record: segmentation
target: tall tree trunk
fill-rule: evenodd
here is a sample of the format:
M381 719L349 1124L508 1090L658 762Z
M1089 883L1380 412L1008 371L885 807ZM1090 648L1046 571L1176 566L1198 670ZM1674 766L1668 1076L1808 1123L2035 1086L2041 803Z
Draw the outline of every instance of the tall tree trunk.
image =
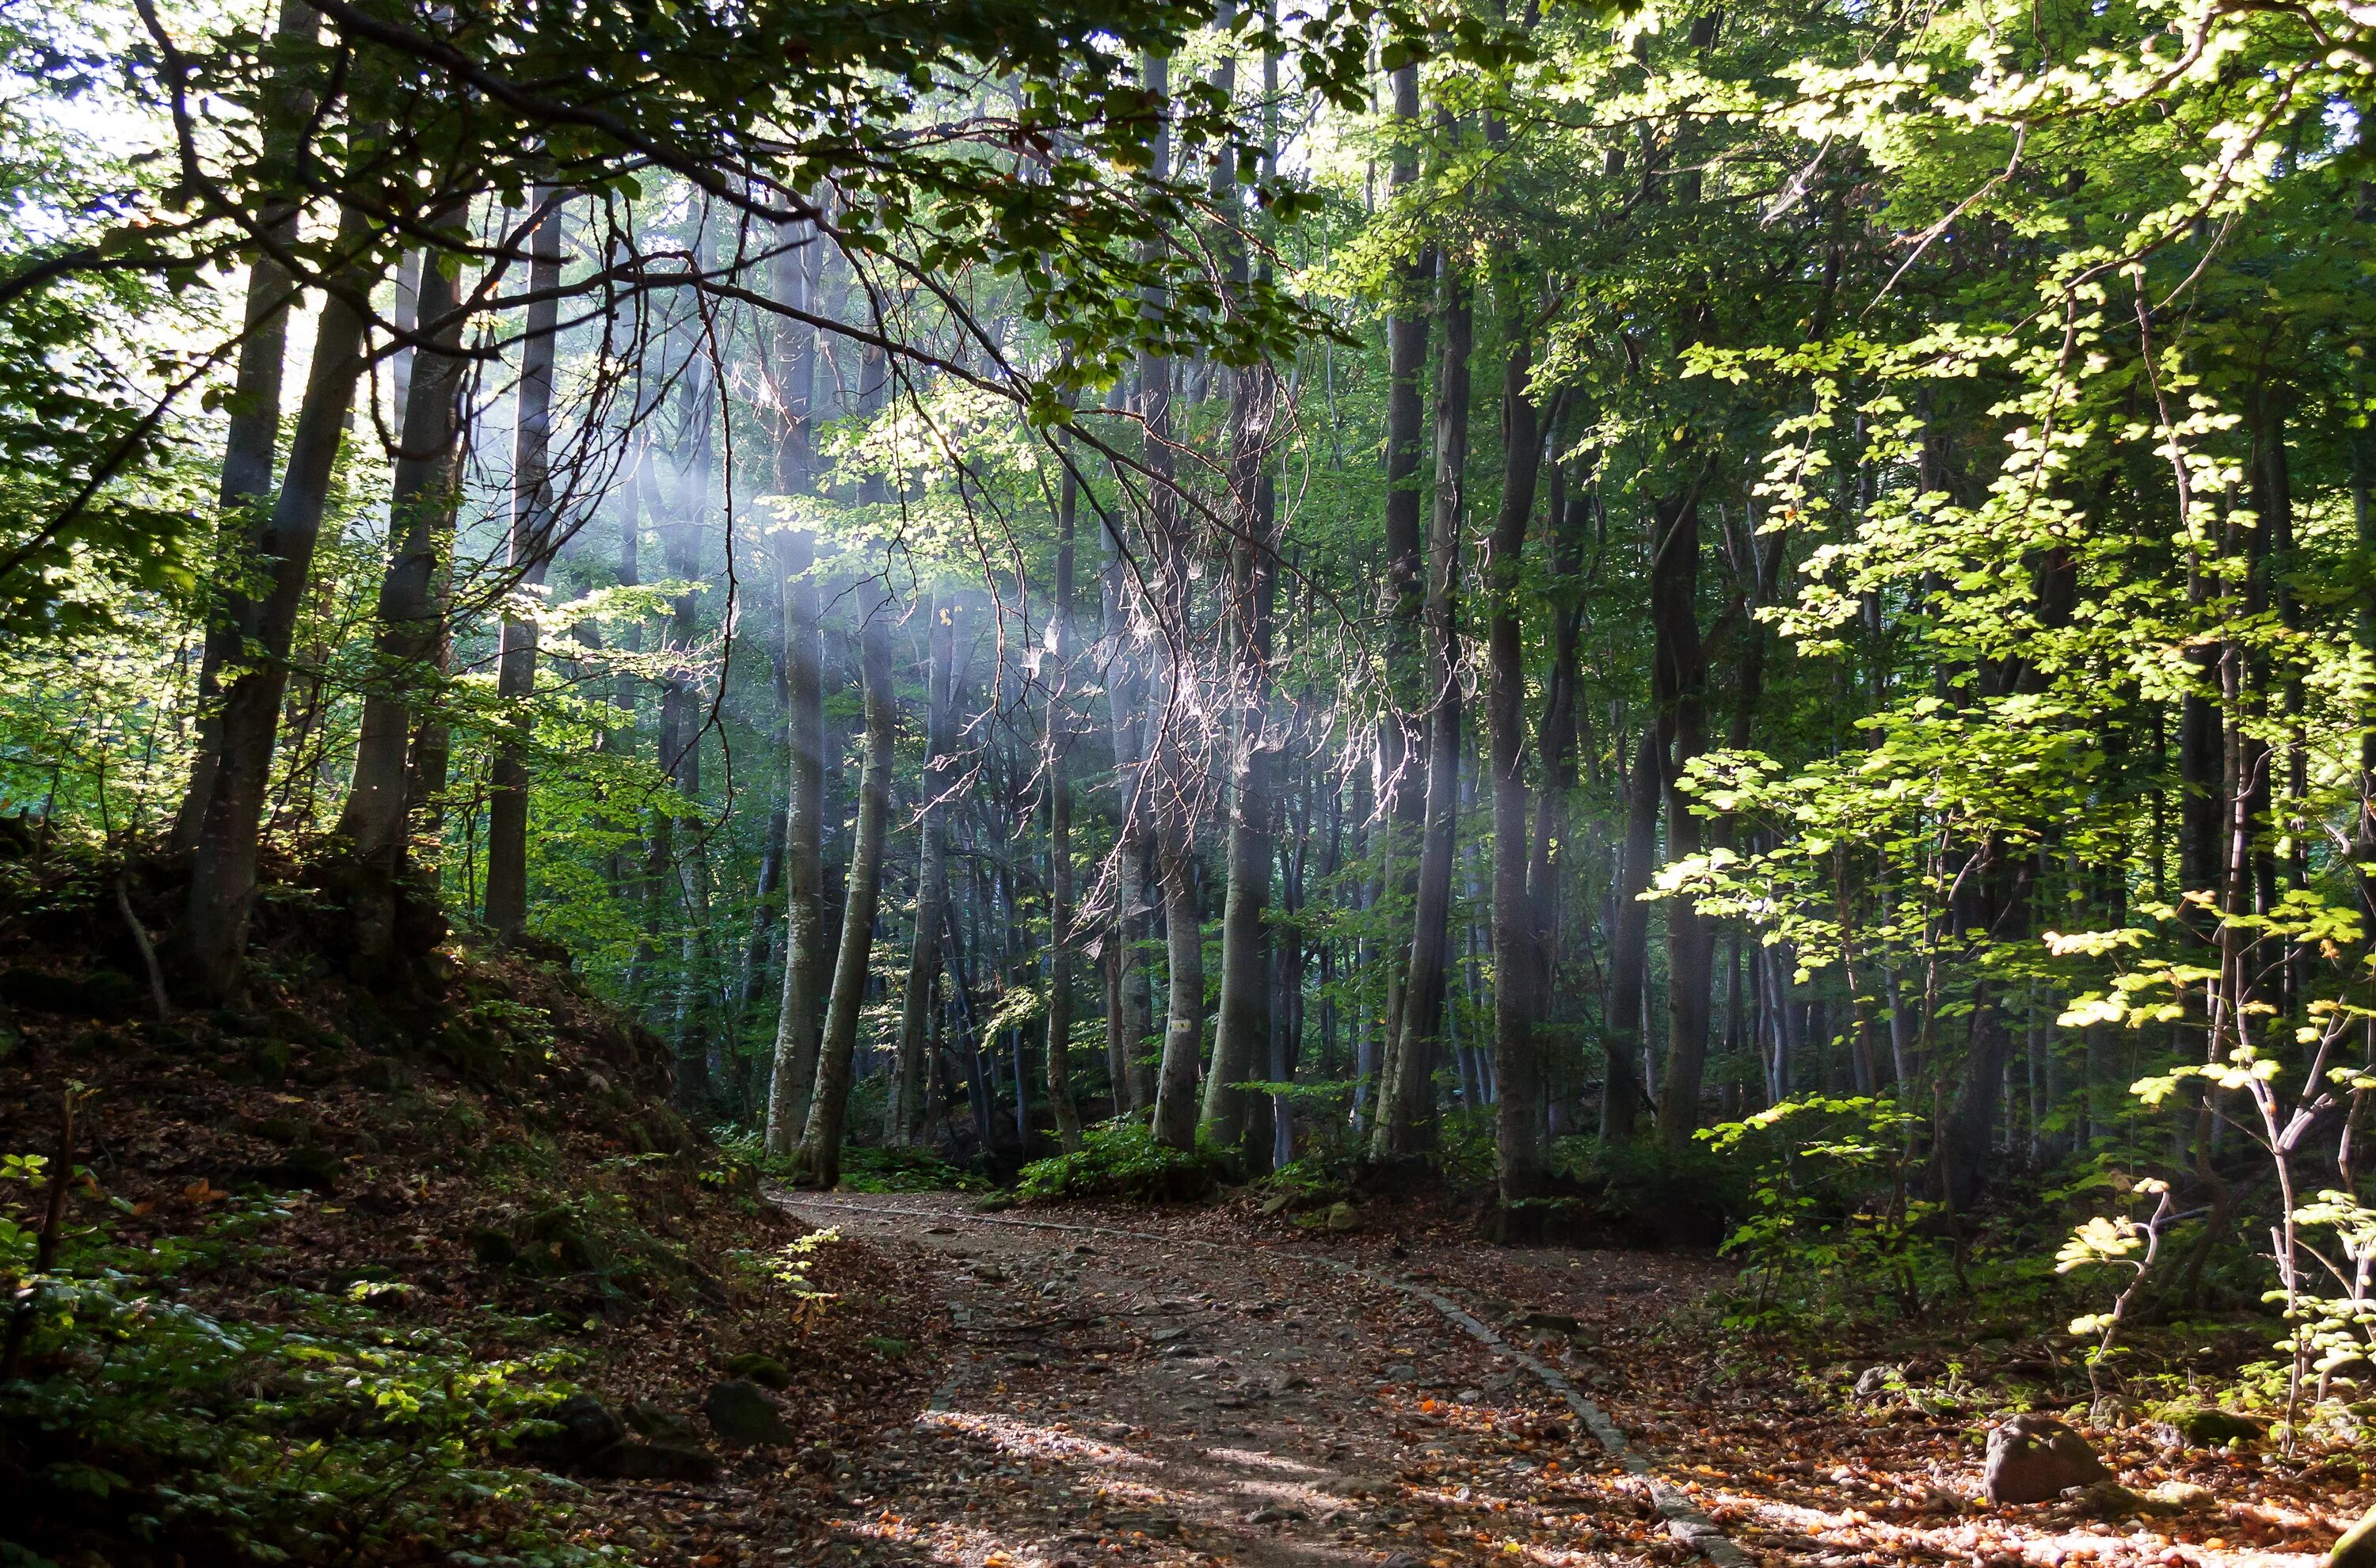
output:
M1421 247L1396 260L1389 320L1384 542L1386 552L1379 610L1384 624L1388 690L1377 737L1377 807L1381 830L1371 837L1380 858L1380 893L1407 905L1416 891L1418 851L1425 804L1419 713L1422 705L1420 645L1427 587L1422 507L1424 443L1422 387L1430 332L1428 289L1434 268L1433 251ZM1416 65L1406 65L1391 72L1392 118L1396 138L1389 175L1389 196L1402 194L1419 181L1419 84ZM1377 1078L1381 1087L1395 1075L1405 980L1400 944L1388 952ZM1372 1135L1388 1118L1372 1117Z
M554 498L550 471L551 419L558 324L564 201L555 187L539 185L530 199L543 215L529 240L529 291L517 401L508 568L520 590L532 593L542 586L556 544ZM498 696L514 718L493 756L484 920L501 944L511 944L523 933L527 913L529 772L524 754L538 655L537 622L506 614L500 634Z
M1648 909L1640 897L1649 886L1657 847L1657 826L1663 788L1661 750L1656 721L1645 722L1626 785L1627 816L1624 845L1612 897L1609 998L1601 1033L1606 1063L1599 1134L1604 1144L1629 1143L1645 1094L1639 1068L1647 964Z
M1490 542L1488 593L1489 727L1493 817L1491 934L1494 973L1492 1062L1496 1087L1497 1182L1504 1226L1514 1206L1539 1195L1545 1172L1543 1074L1537 1039L1541 952L1534 900L1528 896L1528 800L1524 774L1526 681L1521 600L1524 546L1535 498L1543 440L1528 388L1533 365L1521 300L1504 303L1509 341L1503 385L1503 490Z
M1457 580L1469 422L1471 281L1449 258L1443 271L1444 343L1436 413L1435 495L1429 545L1427 677L1430 689L1426 806L1408 976L1372 1153L1382 1159L1414 1155L1431 1145L1433 1137L1433 1082L1444 1003L1452 878L1459 800L1462 710L1458 676Z
M1202 1123L1211 1144L1237 1150L1249 1135L1250 1095L1239 1087L1263 1065L1272 1028L1270 945L1265 921L1277 836L1271 775L1275 741L1269 734L1273 612L1277 576L1276 501L1269 483L1266 440L1270 387L1260 372L1247 371L1235 377L1230 486L1238 527L1230 594L1237 628L1237 713L1222 935L1222 968L1211 1072L1206 1081Z
M1076 478L1068 467L1062 478L1057 508L1058 535L1053 597L1047 627L1043 681L1046 691L1043 766L1049 801L1049 960L1045 1067L1048 1094L1062 1149L1070 1154L1081 1146L1082 1126L1069 1075L1075 981L1074 881L1071 837L1072 797L1069 772L1074 736L1070 684L1076 517L1078 492Z
M878 911L897 715L892 679L889 624L892 602L885 593L861 612L861 680L865 715L865 752L842 924L824 1035L805 1127L792 1161L792 1179L798 1184L827 1191L838 1185L851 1068L866 986L873 930Z
M226 594L221 612L237 638L238 656L225 660L218 763L210 778L193 855L192 880L176 944L179 959L208 999L228 1001L242 990L247 925L256 887L261 826L296 618L309 578L337 457L362 370L363 319L348 300L367 296L379 270L370 224L360 210L343 208L336 244L339 291L326 296L279 493L246 553L254 561L269 562L268 585L260 599L238 588Z
M171 830L171 847L177 855L195 849L221 751L222 671L239 661L242 646L231 600L232 586L253 564L246 555L266 519L259 515L271 494L281 414L289 315L298 294L292 279L276 259L260 250L251 257L244 310L244 331L234 374L218 496L218 557L197 682L198 715L192 778ZM285 61L275 68L277 92L267 113L267 161L293 186L299 172L296 162L315 95ZM303 0L279 0L273 45L285 52L309 48L319 40L320 12ZM297 240L301 207L282 194L267 201L260 215L264 231L284 249Z
M1698 499L1695 491L1659 507L1661 524L1651 569L1654 661L1667 789L1668 840L1670 858L1680 859L1698 854L1702 838L1700 819L1691 812L1692 798L1680 790L1687 764L1705 748L1705 669L1695 610L1700 551ZM1670 1151L1686 1149L1697 1129L1713 991L1714 927L1686 897L1668 902L1669 969L1668 980L1669 1047L1658 1102L1659 1134Z
M678 1063L677 1099L686 1111L705 1115L712 1108L704 968L707 877L700 866L689 866L675 842L673 820L663 818L654 837L648 892L657 908L672 894L682 922L671 1043ZM699 634L697 589L674 596L665 646L669 664L661 696L659 757L663 770L673 779L684 811L695 809L700 794L701 742L705 724L695 652ZM703 517L707 509L712 457L707 400L714 385L708 374L686 374L683 394L688 406L673 462L676 472L669 519L659 529L665 565L671 576L690 585L701 576ZM697 837L691 853L701 853Z
M815 576L815 532L797 526L783 537L783 626L789 774L786 855L786 956L766 1134L766 1150L777 1159L790 1155L806 1118L827 985L822 844L826 747L820 591ZM806 324L779 319L770 347L778 409L778 483L787 496L804 497L814 490L816 328ZM777 296L802 311L817 312L824 243L814 229L785 232L775 268Z
M459 476L460 443L457 411L465 362L458 353L462 332L457 286L431 258L423 267L417 299L421 320L436 325L409 382L390 501L390 551L376 604L375 679L365 697L354 765L338 830L353 854L357 874L351 896L354 952L368 963L386 959L392 951L415 790L411 774L422 715L410 694L437 683L447 640L446 602Z
M956 672L955 600L925 604L928 622L926 757L921 789L919 873L913 941L903 995L897 1075L886 1118L885 1140L897 1144L912 1143L921 1134L927 1025L940 958L942 911L947 897L945 796L955 782L946 773L952 763Z

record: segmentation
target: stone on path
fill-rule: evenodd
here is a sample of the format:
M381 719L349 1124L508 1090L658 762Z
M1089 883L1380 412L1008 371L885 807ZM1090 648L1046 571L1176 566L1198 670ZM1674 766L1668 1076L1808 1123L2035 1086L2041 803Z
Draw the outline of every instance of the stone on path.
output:
M2013 1417L1990 1431L1984 1479L1988 1498L2002 1504L2054 1501L2068 1488L2087 1486L2112 1476L2081 1434L2059 1420L2032 1413Z
M778 1405L766 1391L747 1381L734 1379L715 1384L704 1401L704 1412L719 1439L737 1445L786 1444L797 1442L797 1434L785 1420Z

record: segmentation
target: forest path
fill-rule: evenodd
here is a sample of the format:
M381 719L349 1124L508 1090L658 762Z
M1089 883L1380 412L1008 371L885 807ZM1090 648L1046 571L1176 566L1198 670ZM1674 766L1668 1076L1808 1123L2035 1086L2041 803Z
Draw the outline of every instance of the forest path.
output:
M1356 1253L1340 1262L1306 1249L1149 1235L1125 1221L999 1222L942 1194L781 1194L777 1201L806 1222L938 1254L958 1353L905 1439L850 1458L835 1533L861 1560L1050 1568L1217 1562L1266 1568L1326 1564L1579 1563L1609 1550L1669 1563L1693 1555L1661 1514L1684 1515L1680 1533L1697 1536L1691 1500L1607 1451L1578 1419L1583 1394L1520 1348L1482 1344L1427 1286L1400 1285ZM1580 1301L1640 1320L1644 1307L1696 1294L1698 1266L1645 1254L1479 1249L1474 1261L1431 1247L1420 1278L1491 1278L1526 1305L1570 1314ZM1615 1372L1569 1352L1567 1371L1605 1391L1620 1384ZM1704 1544L1721 1563L1743 1561L1719 1538Z

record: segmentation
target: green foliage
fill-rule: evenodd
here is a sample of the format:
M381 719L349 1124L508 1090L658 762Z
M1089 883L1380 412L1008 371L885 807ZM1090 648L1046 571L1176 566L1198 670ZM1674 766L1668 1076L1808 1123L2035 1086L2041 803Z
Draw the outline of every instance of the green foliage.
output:
M953 1165L929 1147L903 1146L855 1146L845 1149L842 1161L842 1185L851 1191L891 1193L988 1191L991 1184L984 1178Z
M0 1387L0 1420L18 1443L19 1495L34 1498L33 1516L14 1521L33 1550L68 1549L86 1526L146 1541L161 1552L239 1562L337 1563L424 1543L458 1556L487 1552L552 1568L619 1560L610 1549L580 1549L563 1538L568 1506L541 1476L508 1463L510 1444L541 1430L544 1411L570 1392L571 1353L548 1346L519 1358L487 1358L464 1338L402 1322L402 1291L362 1284L341 1295L283 1288L271 1292L269 1320L215 1314L184 1293L214 1272L277 1253L276 1233L292 1216L268 1201L232 1202L198 1235L133 1245L113 1241L110 1223L71 1230L47 1275L34 1276L31 1232L0 1228L0 1270L10 1289L37 1291L26 1356L34 1374ZM483 1325L533 1344L551 1336L497 1317ZM25 1180L39 1170L38 1159L10 1156L5 1179Z
M1745 1258L1745 1296L1736 1301L1728 1321L1741 1327L1810 1326L1810 1318L1838 1323L1871 1318L1885 1305L1897 1322L1916 1321L1953 1277L1950 1249L1920 1228L1938 1206L1915 1195L1912 1136L1921 1119L1883 1099L1813 1097L1785 1100L1750 1118L1705 1130L1698 1136L1712 1149L1753 1163L1747 1216L1722 1249Z
M1086 1128L1081 1150L1033 1162L1022 1168L1015 1192L1021 1202L1109 1197L1142 1202L1190 1201L1206 1194L1224 1180L1228 1164L1220 1153L1202 1146L1190 1150L1175 1150L1158 1144L1146 1128L1132 1119L1117 1119Z

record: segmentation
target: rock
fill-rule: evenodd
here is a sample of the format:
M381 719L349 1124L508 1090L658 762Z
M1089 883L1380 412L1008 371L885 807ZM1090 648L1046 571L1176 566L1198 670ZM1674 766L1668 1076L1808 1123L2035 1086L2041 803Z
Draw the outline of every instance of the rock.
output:
M2017 1415L1993 1429L1989 1434L1984 1479L1988 1498L1999 1503L2037 1503L2057 1499L2066 1488L2089 1485L2111 1475L2082 1436L2058 1420L2034 1414Z
M2146 1494L2152 1501L2163 1507L2180 1512L2192 1512L2209 1508L2215 1505L2215 1496L2208 1487L2172 1479L2157 1484Z
M2169 1413L2168 1421L2191 1444L2206 1447L2221 1447L2231 1442L2255 1443L2264 1435L2263 1425L2248 1418L2215 1406L2206 1406Z
M614 1443L591 1456L583 1467L588 1474L610 1479L707 1481L715 1478L719 1465L713 1455L695 1446L673 1443L654 1443L630 1439Z
M1243 1522L1255 1525L1272 1524L1293 1520L1303 1520L1309 1516L1299 1511L1277 1505L1266 1505L1249 1512L1242 1515Z
M2086 1488L2079 1501L2080 1511L2089 1516L2101 1519L2115 1519L2142 1515L2156 1515L2175 1511L2131 1490L2115 1479L2106 1478Z
M1574 1315L1547 1312L1533 1312L1526 1314L1520 1321L1520 1325L1527 1329L1573 1336L1581 1333L1581 1324Z
M472 1226L466 1232L466 1240L476 1260L482 1265L498 1267L508 1266L517 1257L517 1246L508 1232L491 1226Z
M1387 1365L1383 1375L1386 1381L1396 1383L1410 1383L1416 1381L1419 1370L1412 1363L1399 1362Z
M640 1436L657 1443L686 1446L698 1444L698 1438L690 1420L652 1401L636 1400L628 1402L622 1413L627 1427Z
M563 1400L541 1418L555 1428L551 1431L539 1431L523 1435L516 1446L523 1457L550 1469L579 1467L596 1454L619 1442L625 1434L625 1426L591 1394L580 1393Z
M704 1400L704 1413L715 1432L723 1441L738 1445L785 1444L797 1442L797 1433L787 1424L775 1400L766 1390L748 1381L734 1379L715 1384Z
M2131 1424L2132 1412L2126 1401L2117 1395L2105 1395L2097 1398L2091 1404L2088 1418L2091 1424L2100 1427L2123 1428Z
M2326 1568L2376 1568L2376 1509L2372 1509L2338 1539L2326 1559Z
M1182 1326L1170 1326L1153 1330L1148 1336L1150 1343L1158 1345L1169 1344L1185 1337L1192 1330Z
M1342 1233L1360 1229L1362 1223L1361 1217L1351 1203L1340 1200L1326 1210L1323 1219L1323 1226L1327 1231Z
M1282 1189L1269 1194L1259 1206L1259 1213L1265 1217L1276 1216L1292 1205L1296 1194L1289 1190Z
M733 1376L778 1392L790 1388L792 1380L789 1372L778 1360L754 1352L747 1352L731 1357L726 1363L726 1371Z
M1899 1377L1899 1369L1885 1365L1875 1365L1863 1370L1857 1377L1854 1387L1854 1396L1859 1398L1875 1398L1886 1396L1891 1390L1891 1383Z

